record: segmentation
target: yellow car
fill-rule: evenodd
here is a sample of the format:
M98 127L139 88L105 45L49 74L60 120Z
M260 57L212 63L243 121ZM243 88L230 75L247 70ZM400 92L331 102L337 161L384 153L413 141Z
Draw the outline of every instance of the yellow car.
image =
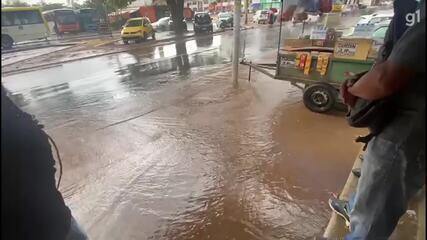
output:
M146 39L151 36L153 40L154 38L155 40L155 33L150 21L147 17L142 17L138 18L130 18L123 27L121 31L121 37L124 43L128 44L130 40L135 40L135 42L138 42L142 40L146 40Z

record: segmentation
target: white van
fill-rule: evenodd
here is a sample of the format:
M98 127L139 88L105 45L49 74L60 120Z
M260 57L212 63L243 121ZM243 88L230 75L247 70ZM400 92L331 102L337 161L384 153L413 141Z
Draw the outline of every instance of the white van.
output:
M259 24L261 23L266 24L268 21L268 11L266 10L259 10L257 11L256 11L254 16L253 17L253 22Z
M2 48L6 49L10 49L14 43L25 41L40 39L45 39L50 35L49 29L46 22L43 17L39 8L33 7L13 7L9 8L1 8L1 36Z

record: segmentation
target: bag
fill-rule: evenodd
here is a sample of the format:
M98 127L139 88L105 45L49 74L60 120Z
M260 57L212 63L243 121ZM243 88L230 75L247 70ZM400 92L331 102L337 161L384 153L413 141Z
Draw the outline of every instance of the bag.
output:
M364 99L358 98L354 106L349 109L346 115L346 119L349 125L356 128L368 128L370 133L365 136L361 136L357 137L355 141L365 143L363 150L365 150L368 142L375 136L379 134L382 130L392 119L394 115L392 100L389 98L379 99L381 100L369 101ZM365 72L356 75L349 79L348 80L352 86Z

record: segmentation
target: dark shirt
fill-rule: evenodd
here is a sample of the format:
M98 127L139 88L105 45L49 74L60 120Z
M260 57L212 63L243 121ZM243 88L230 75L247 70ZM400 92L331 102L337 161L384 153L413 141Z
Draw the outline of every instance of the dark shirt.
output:
M419 139L411 144L413 148L424 147L425 141L425 135L421 135L425 132L425 87L426 75L425 62L426 58L425 53L425 19L422 19L421 22L408 29L396 43L390 55L387 60L408 69L413 73L412 77L408 80L407 86L396 94L392 96L393 104L396 114L392 121L383 132L384 138L396 143L403 143L412 139Z
M425 65L426 61L425 50L425 18L421 22L408 29L396 43L388 59L390 62L409 69L414 75L408 80L408 84L406 88L399 92L396 96L398 106L407 109L417 109L425 106L425 82L426 72Z
M12 103L2 87L1 96L1 222L2 226L1 233L2 239L18 240L22 239L29 240L58 240L65 239L70 227L71 214L55 184L55 162L47 136L30 115L24 112Z
M403 16L409 13L415 13L417 6L421 9L425 8L424 1L418 6L416 2L412 0L398 0L393 3L396 12L393 18L386 33L383 46L380 49L377 59L376 64L388 60L400 66L404 66L416 74L409 82L408 87L393 96L394 102L399 111L401 109L405 110L414 109L420 110L418 109L425 105L425 98L425 39L425 20L423 16L421 16L422 20L418 23L411 27L407 26L407 22Z
M413 13L417 10L418 5L417 1L413 0L395 0L393 3L394 13L393 20L394 18L393 24L392 22L393 26L394 32L393 30L392 38L394 42L397 42L398 40L408 28L409 27L407 24L406 17L408 13Z
M408 25L406 23L406 15L412 13L416 11L418 5L416 1L412 0L395 0L393 4L394 8L394 15L390 23L384 38L384 42L379 51L377 58L376 63L380 63L386 60L390 54L392 50L395 43L400 39L404 32L408 29Z

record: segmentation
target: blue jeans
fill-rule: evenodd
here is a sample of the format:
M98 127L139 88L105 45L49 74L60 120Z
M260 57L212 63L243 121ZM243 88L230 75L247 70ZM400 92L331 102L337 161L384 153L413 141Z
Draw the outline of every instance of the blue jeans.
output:
M407 128L396 132L397 128L388 130L374 138L369 142L362 165L361 173L356 192L349 200L350 220L350 225L351 233L345 237L346 240L361 239L387 239L392 233L397 224L399 219L406 211L409 199L425 184L424 175L425 150L424 143L425 141L424 130L420 131L415 128Z

